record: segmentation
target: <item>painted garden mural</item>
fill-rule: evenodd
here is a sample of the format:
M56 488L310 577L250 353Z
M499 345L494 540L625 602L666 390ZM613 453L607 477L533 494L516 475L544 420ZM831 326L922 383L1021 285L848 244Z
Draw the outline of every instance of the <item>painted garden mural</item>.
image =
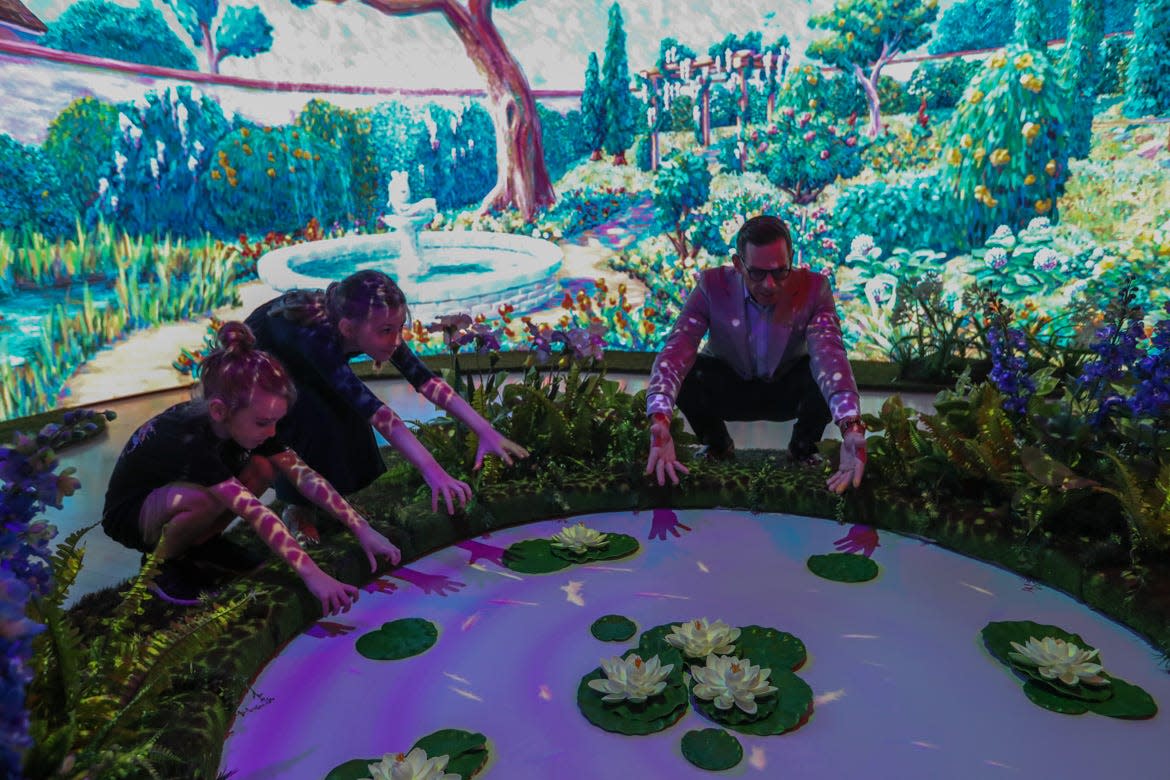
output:
M935 508L919 487L998 496L1017 525L1012 549L1052 538L1051 517L1110 512L1119 519L1092 544L1112 551L1135 589L1170 543L1170 0L793 0L659 3L648 0L0 0L0 422L192 383L221 323L290 288L322 287L359 269L382 268L400 282L412 310L403 335L417 355L450 357L448 375L480 412L555 465L569 462L568 430L606 465L636 459L614 442L646 434L636 404L602 381L606 355L658 352L703 269L728 264L737 231L752 214L779 214L793 228L794 264L824 274L833 288L850 359L881 364L894 383L945 388L930 415L889 401L869 427L884 434L869 450L876 472ZM74 539L50 562L50 533L30 521L75 489L53 452L105 423L73 410L66 419L5 449L7 503L0 640L13 659L31 659L34 625L60 625ZM602 662L611 679L637 677L653 652L656 677L632 695L597 669L585 677L619 698L665 692L671 704L654 717L582 704L587 719L606 731L663 728L686 711L685 656L694 679L720 686L732 649L757 652L755 694L804 690L802 641L774 627L721 625L722 638L690 637L717 628L694 619L645 629L635 655ZM53 769L37 776L122 776L172 760L140 724L94 734L94 723L114 715L94 665L134 648L110 643L82 661L82 698L29 698L39 748L31 750L26 705L4 696L0 774L19 777L21 757ZM488 761L481 735L447 730L419 741L452 757L447 775L403 744L417 772L373 777L471 777ZM509 353L525 354L533 409L518 415L487 366ZM984 637L992 656L1014 670L1033 668L1016 657L1029 632L993 622ZM454 473L471 473L467 441L444 429L418 435ZM735 731L756 712L695 700L696 711ZM541 547L539 563L497 548L494 563L567 566L587 560ZM227 634L244 607L237 603L198 618L205 634ZM799 727L806 710L767 709L768 735ZM82 700L87 726L62 726L42 711ZM719 763L725 742L687 735L681 748ZM22 692L32 673L11 659L7 678ZM477 487L506 500L491 467ZM181 648L185 627L175 624L157 642ZM361 761L328 777L369 775ZM181 324L161 346L147 335ZM719 652L679 653L691 641ZM1094 535L1087 519L1069 534Z

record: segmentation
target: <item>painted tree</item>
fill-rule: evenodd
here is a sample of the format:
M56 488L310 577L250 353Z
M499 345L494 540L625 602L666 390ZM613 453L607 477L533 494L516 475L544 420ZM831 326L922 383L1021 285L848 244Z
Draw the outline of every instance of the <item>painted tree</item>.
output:
M126 62L188 70L198 70L196 60L182 40L171 30L161 12L145 1L133 8L102 0L79 0L64 11L58 19L48 25L48 30L39 43L45 47Z
M633 143L637 125L636 104L630 89L630 77L626 46L626 40L620 6L615 2L609 9L609 22L603 69L602 89L604 94L606 130L604 145L605 151L614 156L613 162L618 165L626 164L625 152Z
M440 13L458 37L477 70L486 82L487 100L495 129L497 164L497 182L481 204L486 211L515 205L526 220L533 218L537 211L555 202L555 195L545 161L541 125L534 96L525 74L504 41L492 17L493 6L510 9L524 0L471 0L465 5L455 0L359 0L388 17L413 16L428 13ZM317 0L290 0L299 8L308 8L315 4ZM345 0L332 0L338 4Z
M209 72L218 73L220 62L228 57L252 58L257 54L269 51L273 43L272 27L259 7L228 6L220 18L220 5L218 0L164 0L175 13L182 27L191 37L196 48L203 48L207 54Z
M605 114L605 102L600 79L600 69L596 52L590 52L585 77L585 81L581 101L581 117L585 137L591 150L591 161L601 160L601 150L604 143L606 129Z
M1091 128L1102 63L1101 44L1104 34L1104 0L1072 0L1069 37L1061 63L1064 79L1073 96L1073 107L1068 121L1069 141L1068 152L1070 158L1087 158L1091 143Z
M1015 0L1014 6L1015 14L1015 22L1013 36L1013 42L1033 50L1047 53L1047 38L1044 11L1039 0Z
M1125 89L1126 99L1124 113L1130 117L1170 115L1170 0L1139 0L1135 13L1134 35L1131 42Z
M809 24L810 28L828 30L828 37L812 42L808 48L808 55L853 74L865 92L870 111L870 137L875 137L881 130L880 103L878 85L882 69L898 54L912 50L926 42L931 37L931 28L938 15L938 0L838 0L830 13L811 17Z

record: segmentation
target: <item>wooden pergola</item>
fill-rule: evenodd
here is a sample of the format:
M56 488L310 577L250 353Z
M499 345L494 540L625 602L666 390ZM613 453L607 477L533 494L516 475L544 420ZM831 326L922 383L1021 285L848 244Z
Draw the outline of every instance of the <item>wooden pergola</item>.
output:
M668 106L659 106L659 82L676 85L680 79L688 82L697 76L700 83L698 89L699 102L698 106L702 145L709 148L711 141L710 110L710 85L715 82L727 82L737 78L740 91L738 102L740 109L739 123L748 108L748 72L767 72L772 77L784 77L790 53L786 47L779 52L760 53L752 50L726 51L724 57L705 56L681 61L667 61L661 71L657 66L638 73L647 85L652 115L650 125L651 169L656 170L660 162L659 139L655 127L654 114ZM773 89L768 96L767 115L770 120L774 110L777 90Z

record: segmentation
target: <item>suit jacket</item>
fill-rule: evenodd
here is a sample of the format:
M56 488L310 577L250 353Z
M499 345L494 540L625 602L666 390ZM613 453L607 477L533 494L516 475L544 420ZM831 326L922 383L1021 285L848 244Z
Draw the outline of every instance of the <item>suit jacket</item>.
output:
M655 359L647 389L647 413L672 412L682 381L693 367L704 334L710 336L702 353L724 361L744 380L753 378L754 353L750 346L743 278L734 266L727 265L702 271L696 288L692 291L663 348ZM765 367L769 376L809 354L812 372L836 421L861 414L859 395L843 343L840 324L828 279L810 269L795 269L784 282L780 298L772 310Z

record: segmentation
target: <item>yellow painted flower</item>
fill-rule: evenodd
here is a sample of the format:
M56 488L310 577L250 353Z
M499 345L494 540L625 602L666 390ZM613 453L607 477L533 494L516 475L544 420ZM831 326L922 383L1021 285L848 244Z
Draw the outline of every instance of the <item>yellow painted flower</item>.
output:
M816 85L818 82L818 78L815 74L813 75L809 75L806 80L811 85Z
M968 101L972 104L977 104L981 101L985 94L979 89L975 89L969 94Z
M965 149L970 148L973 143L972 137L968 134L964 134L960 140L960 146Z
M845 37L846 41L850 43L854 41L855 37L854 33L850 31L846 33Z
M270 178L274 178L276 174L274 169L270 167L266 170L267 174Z
M845 18L840 18L838 21L838 27L844 27L846 22Z
M880 35L881 29L879 25L875 25L870 28L870 32L874 35Z
M1024 180L1025 185L1029 186L1035 183L1036 179L1035 174L1028 174Z
M1010 161L1011 157L1010 153L1004 148L996 148L991 154L989 159L992 165L998 167L1003 165Z
M1055 177L1057 173L1058 169L1057 163L1054 159L1050 159L1045 166L1045 172L1051 177Z
M962 153L956 148L952 148L948 150L946 161L951 165L958 165L962 159Z
M1030 145L1040 132L1040 125L1030 122L1026 122L1023 126L1022 133L1027 143Z
M1002 52L997 52L988 62L990 67L998 69L1003 67L1006 63L1006 55Z
M1026 52L1016 57L1013 63L1017 70L1022 70L1033 65L1033 58L1030 52Z
M977 185L974 190L974 195L976 199L982 201L991 196L988 188L984 185Z
M1044 83L1044 78L1030 74L1025 74L1020 77L1020 84L1030 91L1038 93L1042 90Z
M1170 242L1164 242L1159 245L1156 251L1156 254L1163 257L1170 256Z
M1052 203L1051 199L1044 199L1042 200L1038 200L1033 204L1038 214L1046 214L1051 208Z
M984 147L980 146L981 147L977 147L973 153L974 158L977 164L981 163L986 153Z

